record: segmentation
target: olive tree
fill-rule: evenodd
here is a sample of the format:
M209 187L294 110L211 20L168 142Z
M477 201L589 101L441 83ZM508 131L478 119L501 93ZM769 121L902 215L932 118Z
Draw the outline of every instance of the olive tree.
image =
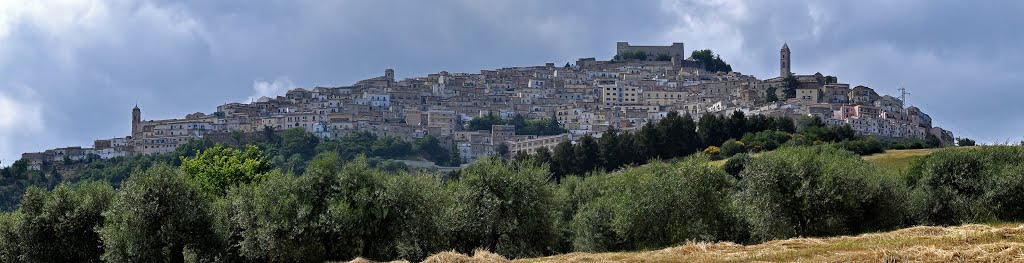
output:
M116 196L108 211L104 213L105 222L100 231L105 250L103 257L104 261L121 262L184 262L185 251L196 254L204 254L217 246L209 212L209 204L200 192L189 184L172 167L161 165L135 174L126 182Z
M790 147L767 153L751 160L739 174L742 179L735 197L736 204L749 225L752 237L757 240L779 239L797 236L821 236L847 234L892 228L904 222L904 207L900 206L903 194L892 180L886 180L869 164L854 153L828 146Z
M455 199L452 211L455 222L457 244L463 251L480 247L514 258L550 254L556 237L555 222L558 217L553 189L546 181L547 170L528 161L519 165L507 163L495 158L489 158L477 162L463 170L459 179L451 185Z

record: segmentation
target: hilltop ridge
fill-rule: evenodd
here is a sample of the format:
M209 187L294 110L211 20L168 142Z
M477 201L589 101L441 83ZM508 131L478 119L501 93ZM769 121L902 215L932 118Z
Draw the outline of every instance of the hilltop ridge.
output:
M280 130L300 128L321 138L337 138L359 132L369 132L381 137L392 136L411 141L429 135L440 138L446 147L458 151L463 164L501 151L534 153L539 147L551 150L562 141L577 142L587 134L598 138L608 129L633 130L666 117L670 111L698 118L706 114L727 116L737 111L750 115L781 117L817 116L830 126L848 126L859 134L890 138L922 138L934 135L946 145L953 144L953 132L932 125L932 117L919 108L905 104L905 93L898 96L880 95L870 87L840 83L838 77L819 73L802 75L792 72L793 52L786 43L780 51L779 75L763 79L733 71L731 66L710 50L696 50L686 59L683 42L667 46L635 46L619 41L614 59L606 61L583 57L571 65L557 66L553 63L536 66L482 70L478 73L450 73L446 71L419 77L396 79L394 69L385 69L383 75L359 81L348 86L297 88L275 97L263 97L250 103L230 103L218 106L213 113L196 112L178 119L145 120L138 104L131 111L130 134L122 137L97 139L91 147L67 147L24 153L22 157L30 170L46 170L55 163L138 155L167 154L196 138L207 138L216 143L232 142L267 129ZM520 122L549 120L559 126L561 134L531 132L520 126L494 125L475 130L466 127L472 120L490 116L508 119L522 118Z

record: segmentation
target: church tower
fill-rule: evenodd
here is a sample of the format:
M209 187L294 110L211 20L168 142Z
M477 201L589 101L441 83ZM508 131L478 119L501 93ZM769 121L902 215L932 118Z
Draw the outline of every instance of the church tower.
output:
M784 78L792 75L791 68L791 53L787 43L784 44L780 52L780 77Z
M135 106L132 110L132 134L133 138L139 137L139 133L141 132L141 111L136 104Z
M387 69L385 69L385 73L384 77L390 81L390 82L394 82L395 81L394 70L389 68Z

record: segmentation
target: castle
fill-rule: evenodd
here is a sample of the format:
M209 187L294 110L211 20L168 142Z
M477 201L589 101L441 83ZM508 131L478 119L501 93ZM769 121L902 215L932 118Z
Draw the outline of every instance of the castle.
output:
M627 52L643 52L647 54L647 60L651 61L656 60L658 55L667 55L671 57L671 61L673 65L679 65L681 61L683 61L686 55L684 48L684 43L675 42L668 46L633 46L626 42L617 42L616 47L616 55L622 55Z

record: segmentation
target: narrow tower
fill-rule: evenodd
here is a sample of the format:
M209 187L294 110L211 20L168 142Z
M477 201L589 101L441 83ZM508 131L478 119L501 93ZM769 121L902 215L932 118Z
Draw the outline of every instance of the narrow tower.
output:
M141 120L141 111L136 104L135 106L132 110L132 134L133 138L135 138L139 136L140 131L141 127L140 128Z
M394 82L395 78L393 69L387 68L389 69L385 69L385 73L384 77L389 80L389 81Z
M787 43L784 43L780 52L780 77L787 77L792 75L791 70L791 53Z

